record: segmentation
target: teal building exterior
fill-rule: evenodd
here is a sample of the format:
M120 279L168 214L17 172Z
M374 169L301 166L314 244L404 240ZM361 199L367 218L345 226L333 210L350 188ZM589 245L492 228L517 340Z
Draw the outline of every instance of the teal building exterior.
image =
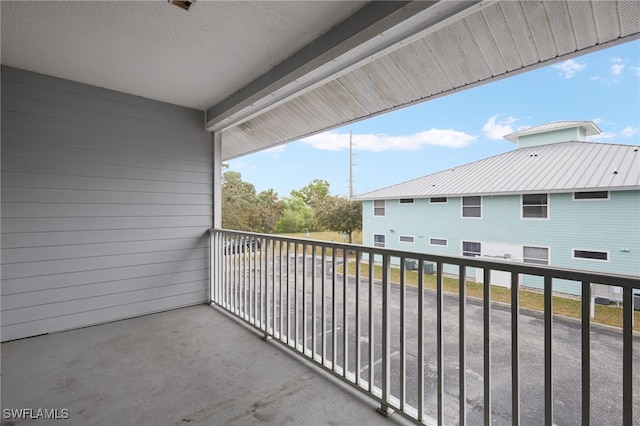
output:
M637 146L586 142L586 137L599 131L592 122L559 122L506 136L518 145L518 150L359 196L363 203L363 245L451 256L478 256L516 262L543 264L574 269L640 276L640 154ZM557 280L553 282L555 291L580 295L581 283ZM522 276L521 285L542 289L541 277ZM492 284L510 286L506 273L504 277L492 277ZM621 297L616 288L600 296L616 300ZM482 272L469 269L468 275L482 282ZM457 269L448 270L443 271L455 273Z

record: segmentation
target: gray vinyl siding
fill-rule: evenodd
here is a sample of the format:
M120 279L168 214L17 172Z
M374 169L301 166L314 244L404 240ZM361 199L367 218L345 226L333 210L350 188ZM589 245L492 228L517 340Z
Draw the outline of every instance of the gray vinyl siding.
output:
M208 229L212 224L212 136L203 130L203 112L2 66L1 261L2 341L74 328L208 301L209 277Z

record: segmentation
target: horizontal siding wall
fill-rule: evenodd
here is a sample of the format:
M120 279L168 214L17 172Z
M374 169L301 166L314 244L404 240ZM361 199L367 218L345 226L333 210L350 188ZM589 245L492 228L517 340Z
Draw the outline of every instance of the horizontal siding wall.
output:
M208 229L212 224L212 137L203 128L203 112L2 66L1 280L2 341L84 326L204 302L209 288Z
M386 248L444 255L462 256L462 241L480 242L485 255L488 246L512 245L549 248L549 265L586 271L606 272L636 276L640 274L640 191L636 190L610 192L607 200L573 200L573 193L548 194L548 219L522 219L521 195L482 196L482 218L462 218L460 197L449 197L447 203L430 203L428 199L416 199L414 204L401 204L395 199L386 201L385 216L373 216L373 201L364 201L363 206L363 245L373 246L373 234L385 235ZM564 280L554 280L554 290L571 294L581 294L581 283ZM608 261L573 258L574 249L608 252ZM526 286L542 288L544 282L537 277L524 276L522 282ZM505 250L514 262L522 262L523 250ZM447 246L429 245L430 238L447 239ZM414 243L406 243L399 240L400 235L414 237ZM467 274L475 274L475 268L467 268ZM445 268L445 272L456 273L455 268Z

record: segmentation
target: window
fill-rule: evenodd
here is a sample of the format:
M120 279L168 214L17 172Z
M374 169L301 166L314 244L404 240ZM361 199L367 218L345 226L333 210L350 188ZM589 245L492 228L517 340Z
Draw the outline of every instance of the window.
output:
M385 235L379 234L374 234L374 246L377 247L385 247Z
M414 237L412 236L400 236L399 239L400 242L410 243L414 243Z
M412 198L402 198L404 199L400 199L399 202L401 204L414 204L414 199Z
M481 255L481 243L479 242L471 242L463 241L462 244L462 255L465 256L472 257L476 257Z
M430 199L430 203L447 203L447 197L431 197Z
M547 194L523 194L522 197L522 218L548 218L548 198Z
M481 196L472 196L468 197L462 197L462 217L469 218L481 218Z
M384 200L374 200L374 205L373 203L374 211L374 216L385 216L386 212L386 201Z
M603 200L609 199L609 191L591 191L587 192L574 192L574 200Z
M542 247L534 247L524 246L523 251L523 259L524 263L529 263L545 265L549 265L549 249Z
M448 243L447 239L434 238L430 238L429 243L430 245L443 246L447 246L448 244Z
M603 261L608 261L608 252L597 251L581 250L573 249L573 257L577 259L585 259Z

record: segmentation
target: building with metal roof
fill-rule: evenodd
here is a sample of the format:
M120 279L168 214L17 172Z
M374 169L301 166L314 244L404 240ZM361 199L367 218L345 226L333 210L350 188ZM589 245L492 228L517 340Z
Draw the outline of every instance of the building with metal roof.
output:
M513 261L547 264L584 270L604 271L635 275L640 275L640 146L589 142L586 137L599 134L600 130L593 122L565 121L538 126L504 136L519 146L515 150L370 192L355 198L363 201L363 242L368 245L452 255L496 257ZM557 291L580 294L579 283L557 282ZM526 276L522 284L541 288L541 280ZM605 294L608 298L616 299L616 294ZM499 277L491 282L499 283Z

